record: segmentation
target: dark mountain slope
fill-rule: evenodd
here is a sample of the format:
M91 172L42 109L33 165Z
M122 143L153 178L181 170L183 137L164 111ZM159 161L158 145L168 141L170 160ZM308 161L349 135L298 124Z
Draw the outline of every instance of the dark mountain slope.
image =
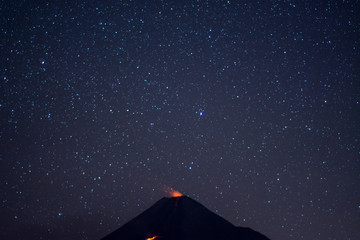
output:
M257 232L249 228L236 227L229 222L209 210L199 203L186 196L181 197L167 198L163 198L157 202L151 207L120 228L104 238L102 240L143 240L154 237L153 239L160 240L219 240L269 240L268 238Z

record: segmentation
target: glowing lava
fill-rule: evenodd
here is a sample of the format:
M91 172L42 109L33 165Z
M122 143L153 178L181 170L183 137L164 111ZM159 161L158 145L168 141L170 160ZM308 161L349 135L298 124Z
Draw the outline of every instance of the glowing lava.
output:
M170 193L171 197L179 197L183 196L181 193L175 190L171 190Z
M157 238L159 236L155 236L151 237L145 239L147 240L153 240Z
M178 191L174 190L173 188L168 186L164 186L161 190L165 193L167 197L175 197L175 198L183 196L183 194Z

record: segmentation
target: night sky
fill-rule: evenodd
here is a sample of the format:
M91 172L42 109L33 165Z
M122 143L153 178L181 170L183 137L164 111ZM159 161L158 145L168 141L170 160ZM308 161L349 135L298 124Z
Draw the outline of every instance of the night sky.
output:
M0 4L0 75L0 172L0 239L99 239L121 226L165 196L171 187L196 200L237 226L251 227L274 240L323 239L360 240L360 26L359 1L107 1L49 1L3 0Z

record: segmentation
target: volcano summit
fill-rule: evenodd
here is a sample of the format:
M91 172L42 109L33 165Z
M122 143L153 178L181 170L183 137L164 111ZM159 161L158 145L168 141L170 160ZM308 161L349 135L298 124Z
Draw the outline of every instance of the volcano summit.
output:
M198 202L186 196L180 196L182 197L163 198L139 215L112 233L102 239L103 240L192 240L250 240L271 240L259 233L249 228L237 227L209 210Z

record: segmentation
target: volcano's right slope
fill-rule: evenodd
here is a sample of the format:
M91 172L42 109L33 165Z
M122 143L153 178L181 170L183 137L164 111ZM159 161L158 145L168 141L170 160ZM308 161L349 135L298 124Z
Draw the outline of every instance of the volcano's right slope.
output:
M157 202L151 207L120 228L104 238L102 240L143 240L147 239L166 240L225 240L270 240L267 237L249 228L236 227L229 222L209 210L199 203L186 196L181 197L167 198L163 198Z

